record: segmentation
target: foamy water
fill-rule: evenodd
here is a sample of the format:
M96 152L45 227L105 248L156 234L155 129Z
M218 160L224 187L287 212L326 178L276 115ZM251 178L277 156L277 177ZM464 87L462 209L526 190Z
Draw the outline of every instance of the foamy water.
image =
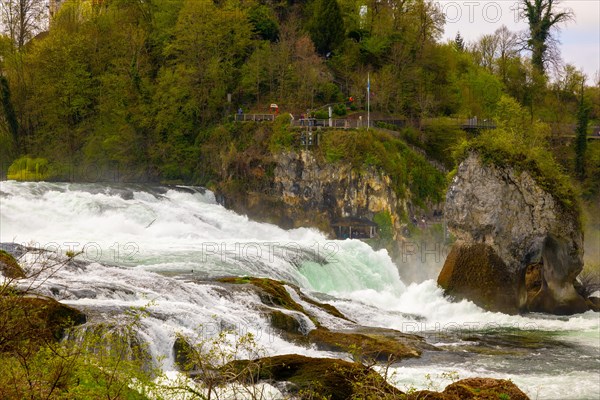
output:
M265 355L295 353L318 357L348 357L287 342L272 331L267 318L260 311L262 303L252 291L227 291L219 284L205 279L223 276L261 276L285 281L299 286L305 293L335 306L351 319L362 325L397 329L407 332L421 332L432 339L438 332L437 344L449 348L467 334L504 331L527 334L539 332L542 342L548 333L573 350L562 354L570 372L562 374L556 372L548 355L555 349L537 350L508 358L502 355L461 359L415 361L397 368L397 385L427 386L425 375L457 370L461 377L474 376L509 377L534 398L595 398L600 391L599 314L589 313L564 318L536 315L516 316L487 312L466 301L454 303L445 298L433 280L407 285L402 282L401 274L385 251L373 251L367 244L354 240L329 240L315 229L284 230L272 225L254 222L217 204L212 193L198 188L162 188L81 184L0 182L0 241L21 243L54 250L83 252L76 258L89 262L77 268L61 268L44 283L40 290L78 308L86 309L92 315L112 315L133 306L147 306L150 316L143 321L143 329L155 357L165 356L164 369L173 369L171 349L177 333L213 335L224 329L254 333ZM321 323L334 329L342 327L345 322L320 314ZM28 263L35 269L36 257L30 253ZM541 368L523 368L523 365L535 365ZM578 390L558 390L572 386Z

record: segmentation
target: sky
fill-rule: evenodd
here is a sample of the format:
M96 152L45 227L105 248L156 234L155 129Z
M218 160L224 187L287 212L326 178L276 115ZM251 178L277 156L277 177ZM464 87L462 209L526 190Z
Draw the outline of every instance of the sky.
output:
M474 41L484 34L491 34L504 23L511 31L522 31L527 29L527 23L518 16L518 0L435 0L446 17L444 39L453 39L459 30L466 42ZM583 70L588 78L588 84L592 84L596 75L600 72L600 0L562 0L558 7L571 9L575 15L575 20L561 26L557 36L561 43L560 48L563 60Z

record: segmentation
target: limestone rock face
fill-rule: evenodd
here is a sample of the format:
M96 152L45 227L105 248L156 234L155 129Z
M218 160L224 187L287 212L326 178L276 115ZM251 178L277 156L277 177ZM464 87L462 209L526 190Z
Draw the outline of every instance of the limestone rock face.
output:
M275 170L274 184L276 193L280 194L283 202L289 206L327 214L330 219L358 216L372 217L376 213L383 211L389 211L393 217L397 208L406 208L399 201L394 191L389 177L381 174L374 170L359 172L351 168L350 164L339 164L319 163L311 152L303 151L299 153L293 152L281 153L276 156L277 166ZM400 218L394 218L397 222Z
M487 283L470 280L454 280L455 285L449 286L451 275L464 273L461 269L464 263L456 263L460 252L463 259L473 258L468 254L474 249L481 253L481 247L471 247L476 244L488 247L493 254L498 256L502 263L481 263L481 269L489 269L494 276L511 276L510 282L495 288L498 298L514 292L516 297L510 307L501 307L505 312L536 311L563 314L580 312L587 309L585 302L575 291L573 283L583 266L583 236L577 212L564 207L548 192L538 185L528 172L518 172L512 168L493 165L484 165L477 154L472 153L461 164L447 193L445 211L449 229L457 238L453 256L448 258L438 281L450 294L462 296L467 293L466 297L489 309L498 309L480 299L482 288L489 289ZM527 265L542 263L541 284L539 291L528 296L525 281ZM488 291L486 297L493 298Z

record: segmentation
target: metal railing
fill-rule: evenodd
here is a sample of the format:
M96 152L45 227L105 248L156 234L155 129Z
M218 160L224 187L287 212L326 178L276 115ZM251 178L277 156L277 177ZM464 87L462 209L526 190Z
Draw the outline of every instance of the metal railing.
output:
M333 119L335 118L327 119L304 118L300 119L295 119L291 121L291 126L297 128L318 127L324 127L342 129L356 129L367 126L367 122L363 120L357 119Z
M235 117L235 122L256 121L274 121L275 119L275 115L273 114L236 114Z

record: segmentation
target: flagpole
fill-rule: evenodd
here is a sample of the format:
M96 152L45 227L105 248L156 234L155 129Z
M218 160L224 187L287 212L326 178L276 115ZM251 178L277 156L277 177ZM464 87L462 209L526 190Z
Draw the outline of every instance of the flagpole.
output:
M367 113L368 111L367 120L367 130L369 130L370 124L370 73L368 73L367 93Z

